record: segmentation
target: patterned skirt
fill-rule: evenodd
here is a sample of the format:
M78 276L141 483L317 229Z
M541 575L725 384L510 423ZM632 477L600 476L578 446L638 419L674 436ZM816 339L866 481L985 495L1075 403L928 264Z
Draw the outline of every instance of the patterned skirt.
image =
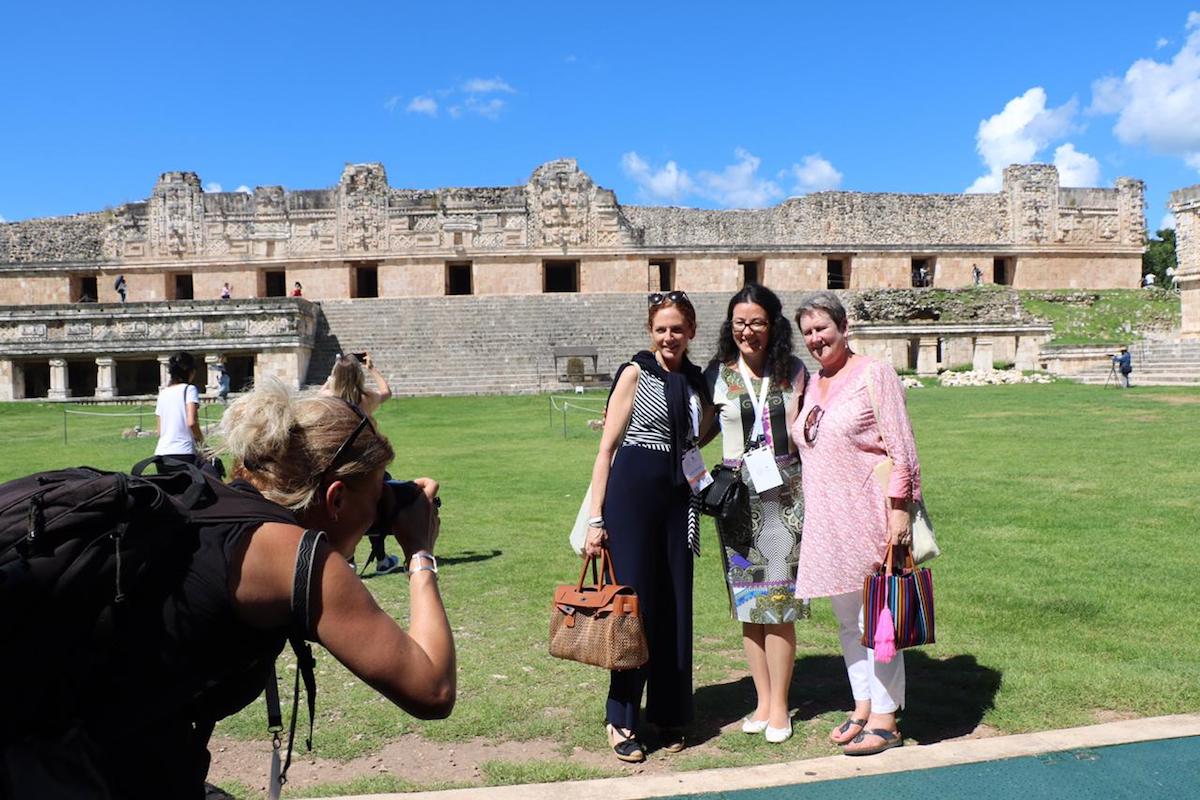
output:
M783 481L782 486L760 493L755 491L749 474L743 470L742 476L749 489L749 503L742 513L728 521L716 520L730 601L731 617L742 622L765 624L789 623L809 617L809 601L797 599L794 595L803 524L804 505L801 481L801 465L797 459L778 465Z

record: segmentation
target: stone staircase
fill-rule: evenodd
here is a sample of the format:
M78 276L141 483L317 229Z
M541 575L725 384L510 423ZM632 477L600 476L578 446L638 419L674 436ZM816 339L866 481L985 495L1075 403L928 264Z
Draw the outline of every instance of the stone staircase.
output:
M1200 386L1200 340L1171 339L1167 340L1147 340L1134 343L1130 349L1133 359L1133 371L1131 379L1134 386ZM1110 380L1109 367L1106 363L1079 373L1074 378L1080 382L1090 384L1103 384Z
M546 294L511 296L462 296L362 299L320 302L314 350L307 373L307 384L323 384L338 352L369 352L397 396L532 393L542 391L570 391L570 385L559 378L566 365L560 360L556 371L552 350L556 347L595 347L598 354L597 372L610 374L633 353L648 346L644 294ZM723 321L729 296L725 293L689 294L697 310L698 332L691 348L692 360L703 367L713 351L719 324ZM798 354L812 362L797 335L795 345ZM795 308L796 298L785 296L785 308Z

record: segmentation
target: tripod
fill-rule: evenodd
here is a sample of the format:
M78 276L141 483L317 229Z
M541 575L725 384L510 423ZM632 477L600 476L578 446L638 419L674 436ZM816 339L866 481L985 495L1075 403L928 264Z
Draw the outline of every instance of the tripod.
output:
M1116 363L1115 361L1110 364L1110 368L1104 384L1104 388L1108 388L1111 382L1114 388L1122 388L1121 377L1119 377L1117 373Z

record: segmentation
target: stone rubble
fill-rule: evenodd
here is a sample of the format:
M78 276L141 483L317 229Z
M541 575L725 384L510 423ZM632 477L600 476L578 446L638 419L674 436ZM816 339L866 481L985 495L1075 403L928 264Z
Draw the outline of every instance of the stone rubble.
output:
M950 371L942 372L938 377L938 385L955 387L964 386L980 386L1010 384L1045 384L1054 382L1054 377L1039 373L1027 375L1017 370L1012 370L964 371Z

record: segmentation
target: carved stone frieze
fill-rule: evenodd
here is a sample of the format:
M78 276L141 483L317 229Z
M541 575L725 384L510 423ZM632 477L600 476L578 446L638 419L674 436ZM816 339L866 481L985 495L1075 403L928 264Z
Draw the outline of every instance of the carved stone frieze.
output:
M161 175L153 190L149 203L150 243L152 252L159 257L181 257L197 255L204 253L204 214L203 193L198 175L191 172L166 172Z
M348 164L344 169L337 191L338 227L338 243L342 252L351 253L371 253L386 250L388 246L386 233L387 227L389 190L385 170L381 164Z

